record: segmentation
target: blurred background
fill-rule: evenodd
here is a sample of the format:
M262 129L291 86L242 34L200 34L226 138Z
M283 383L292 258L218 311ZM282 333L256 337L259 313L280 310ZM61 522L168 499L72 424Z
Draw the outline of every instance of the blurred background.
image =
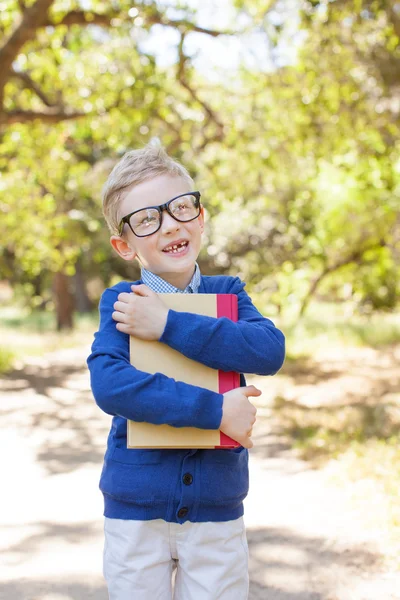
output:
M400 5L384 2L267 0L166 2L26 1L1 1L0 100L1 222L0 226L2 301L10 300L22 310L46 311L59 329L73 327L74 318L95 309L102 290L120 278L135 278L138 270L112 254L101 212L100 190L115 161L129 149L140 147L157 136L169 152L187 166L201 191L208 216L207 235L200 261L203 272L239 274L267 312L297 318L307 313L310 303L319 300L341 306L340 312L355 315L395 310L399 295L400 243L400 168L399 145L400 79Z
M184 164L194 178L206 209L207 227L199 262L203 274L230 274L242 277L258 308L282 328L288 338L288 358L270 404L292 446L313 465L338 460L346 481L364 475L385 499L386 523L397 536L400 528L398 488L400 412L400 305L400 2L380 0L144 0L135 2L128 0L0 0L0 370L5 378L49 351L88 344L97 326L97 303L104 288L123 279L137 279L138 269L113 255L101 210L101 187L116 161L129 149L138 148L157 136L170 154Z

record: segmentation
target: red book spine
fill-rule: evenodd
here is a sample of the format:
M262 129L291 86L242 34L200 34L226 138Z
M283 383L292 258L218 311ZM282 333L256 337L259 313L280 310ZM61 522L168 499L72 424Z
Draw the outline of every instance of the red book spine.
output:
M217 294L217 318L226 317L236 322L238 321L238 297L234 294ZM219 381L219 392L222 394L240 386L240 373L219 371L218 377ZM222 432L220 432L220 445L216 448L232 448L239 447L240 444Z

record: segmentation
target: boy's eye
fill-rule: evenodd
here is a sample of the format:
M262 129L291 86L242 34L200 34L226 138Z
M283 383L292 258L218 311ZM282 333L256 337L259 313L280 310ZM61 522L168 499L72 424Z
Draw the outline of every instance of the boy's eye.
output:
M141 224L154 223L157 219L153 215L149 215L145 217L138 223Z
M159 217L158 212L149 211L145 211L142 213L140 212L132 216L131 226L135 228L147 228L158 224Z
M193 208L193 203L188 199L183 198L178 201L173 203L171 207L171 210L175 213L186 211L189 209Z

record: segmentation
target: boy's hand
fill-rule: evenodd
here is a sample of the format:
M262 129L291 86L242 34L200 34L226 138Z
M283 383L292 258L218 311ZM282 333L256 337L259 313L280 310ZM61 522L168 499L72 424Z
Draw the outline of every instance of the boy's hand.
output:
M132 293L120 293L118 296L118 301L114 303L114 308L115 312L112 313L112 318L117 321L116 328L122 332L144 340L159 340L165 328L169 310L156 293L151 290L145 284L131 286Z
M247 398L254 396L260 396L262 392L254 386L249 386L237 388L223 394L224 399L222 408L223 412L220 428L221 431L239 443L246 448L250 448L254 445L251 439L252 429L256 419L256 409Z

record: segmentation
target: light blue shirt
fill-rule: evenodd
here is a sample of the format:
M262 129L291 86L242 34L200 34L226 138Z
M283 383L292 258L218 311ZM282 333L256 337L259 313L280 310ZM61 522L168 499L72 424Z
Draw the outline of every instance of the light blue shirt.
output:
M160 293L197 293L200 285L201 277L200 270L197 263L196 264L193 276L189 284L184 290L180 289L165 281L165 280L149 271L144 268L141 269L141 278L142 282L155 292Z

